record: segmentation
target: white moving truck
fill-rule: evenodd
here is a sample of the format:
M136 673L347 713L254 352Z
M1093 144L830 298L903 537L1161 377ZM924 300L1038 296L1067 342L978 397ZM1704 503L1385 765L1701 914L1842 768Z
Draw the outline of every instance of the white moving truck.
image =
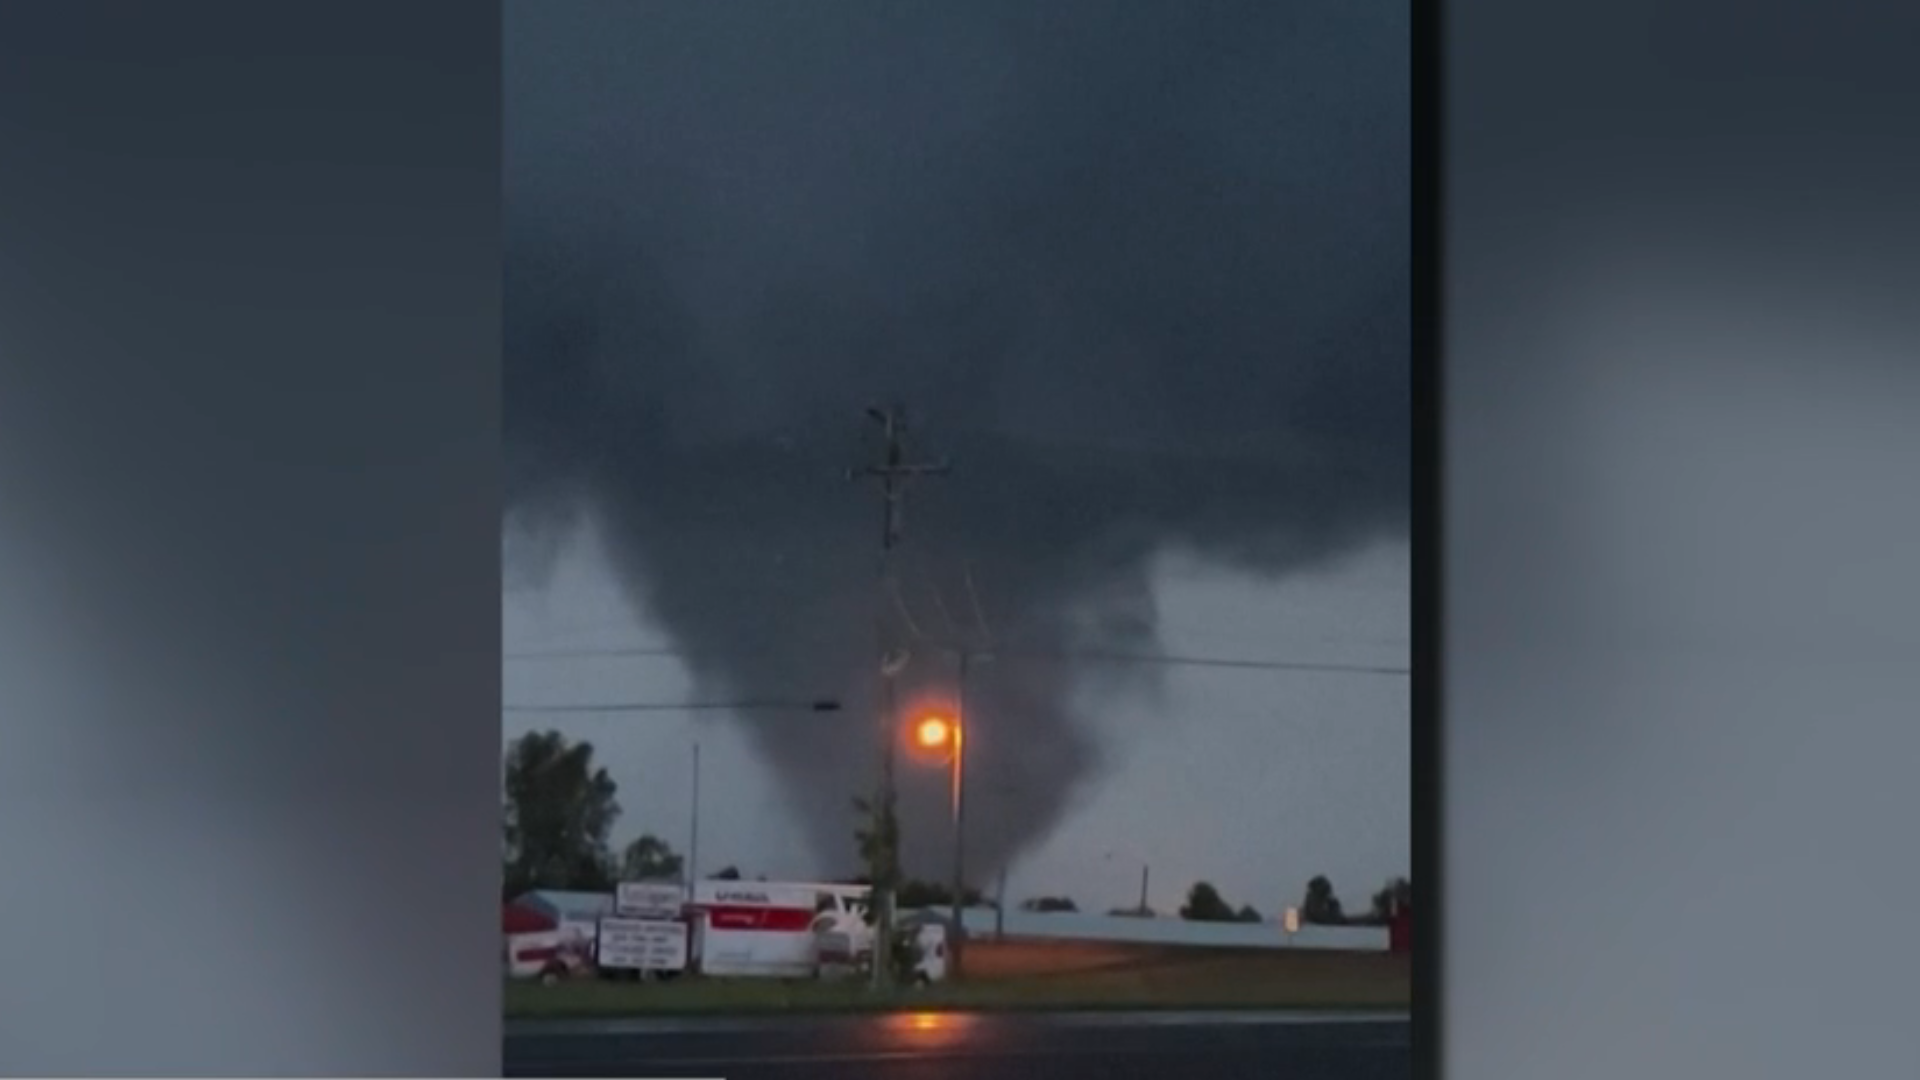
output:
M785 883L730 881L703 881L695 884L689 907L693 932L693 948L700 972L708 976L813 977L817 966L813 923L818 896L810 886Z

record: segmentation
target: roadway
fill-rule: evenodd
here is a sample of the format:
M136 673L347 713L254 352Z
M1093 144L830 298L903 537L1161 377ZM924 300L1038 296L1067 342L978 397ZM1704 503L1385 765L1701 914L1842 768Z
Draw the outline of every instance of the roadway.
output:
M564 1021L508 1021L503 1072L509 1077L723 1078L727 1080L1154 1080L1184 1076L1231 1080L1407 1080L1414 1072L1406 1015L1343 1015L1264 1012L1013 1014L939 1012L874 1015L652 1018Z

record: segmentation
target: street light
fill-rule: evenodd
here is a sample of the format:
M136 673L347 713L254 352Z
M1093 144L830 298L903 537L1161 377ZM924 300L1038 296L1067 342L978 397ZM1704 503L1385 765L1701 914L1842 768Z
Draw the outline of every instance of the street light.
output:
M950 919L948 950L952 974L959 975L961 948L960 940L964 934L962 914L964 898L964 792L965 728L960 720L936 714L924 717L914 725L913 734L917 744L926 751L946 749L950 781L950 808L953 833L953 872L950 897Z
M964 782L964 732L960 723L939 714L922 718L914 727L914 736L917 743L925 750L946 750L950 774L951 812L958 846L959 828L962 822Z
M943 717L935 716L923 719L916 727L916 739L922 747L930 750L945 747L953 736L954 726Z

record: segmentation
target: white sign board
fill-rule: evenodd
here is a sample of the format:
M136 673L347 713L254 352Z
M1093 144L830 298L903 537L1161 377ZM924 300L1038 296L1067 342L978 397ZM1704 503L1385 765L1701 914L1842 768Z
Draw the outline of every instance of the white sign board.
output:
M597 960L600 968L651 971L682 971L687 966L688 952L687 927L684 923L643 919L607 918L600 921Z
M661 920L678 918L685 899L685 890L678 883L649 882L622 882L616 887L615 912L620 918Z
M558 929L563 939L585 943L591 943L595 939L598 928L598 920L590 917L568 917L561 920Z

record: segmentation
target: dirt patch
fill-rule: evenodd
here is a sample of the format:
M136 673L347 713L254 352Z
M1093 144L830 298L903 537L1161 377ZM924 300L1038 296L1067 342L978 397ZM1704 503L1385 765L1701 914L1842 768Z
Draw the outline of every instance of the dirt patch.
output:
M1315 978L1333 972L1358 970L1379 971L1404 967L1404 958L1369 952L1218 947L1074 941L1055 939L1029 939L1006 941L969 941L965 958L968 976L981 979L1049 977L1097 972L1190 970L1197 971L1229 971L1267 975L1291 974Z

